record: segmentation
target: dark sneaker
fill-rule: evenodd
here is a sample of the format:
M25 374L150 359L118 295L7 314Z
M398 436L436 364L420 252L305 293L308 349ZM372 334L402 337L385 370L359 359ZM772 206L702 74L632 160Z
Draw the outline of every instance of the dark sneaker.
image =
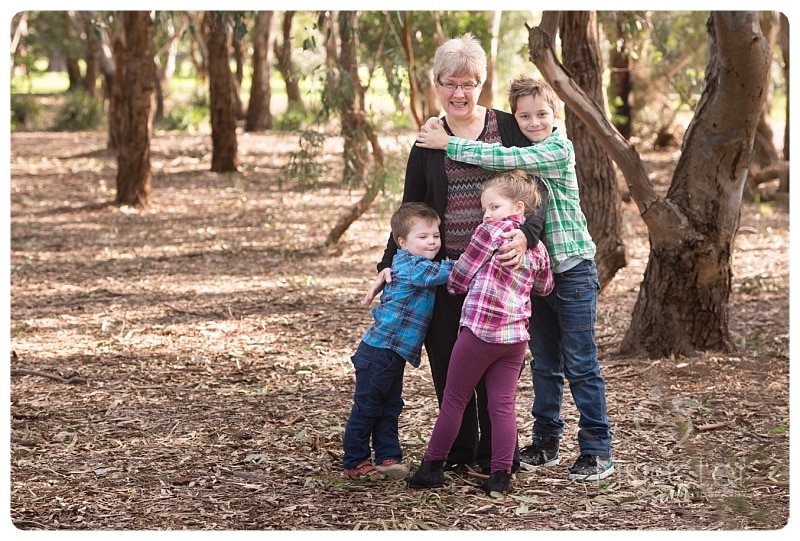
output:
M520 467L527 470L534 470L541 466L556 466L559 462L559 438L555 436L534 434L532 444L523 448L520 453Z
M570 470L568 479L572 480L574 479L586 481L593 481L603 479L614 473L613 461L611 456L581 455L576 461Z
M507 494L510 489L512 474L505 471L495 471L490 474L489 478L483 482L482 487L486 494L491 496L494 493Z

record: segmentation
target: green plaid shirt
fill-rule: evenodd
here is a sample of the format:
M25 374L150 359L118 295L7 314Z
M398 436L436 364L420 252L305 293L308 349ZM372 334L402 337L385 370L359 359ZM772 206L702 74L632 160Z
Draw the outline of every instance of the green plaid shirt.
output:
M548 214L544 230L544 240L552 262L553 272L559 272L569 268L582 259L594 259L596 247L589 233L585 216L581 210L579 192L575 168L575 156L572 142L566 138L554 127L552 135L546 139L526 147L503 147L500 143L489 144L456 137L450 137L446 151L450 159L480 166L489 170L498 171L518 168L543 179L549 193Z

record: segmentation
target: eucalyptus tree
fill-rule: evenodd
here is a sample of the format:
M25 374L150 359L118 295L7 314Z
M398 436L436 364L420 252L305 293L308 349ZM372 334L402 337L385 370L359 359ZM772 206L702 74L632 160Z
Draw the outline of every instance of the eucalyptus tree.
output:
M627 252L622 235L622 201L613 162L599 140L594 136L581 119L571 108L566 108L565 121L567 134L574 144L576 159L576 169L581 195L581 207L587 219L589 231L597 246L596 257L598 278L603 289L610 283L617 271L628 264ZM597 18L595 12L581 11L563 12L560 23L560 32L564 65L584 92L599 104L603 104L603 76L604 70Z
M209 77L209 93L212 135L212 150L211 171L219 173L236 171L238 167L238 146L236 134L236 124L235 103L233 97L234 82L229 60L229 54L234 28L234 21L224 12L206 11L203 16L202 31L208 50L207 62Z
M156 84L154 57L153 21L149 11L124 11L117 14L117 23L120 30L115 41L116 70L114 76L114 84L120 96L118 118L120 123L116 132L119 137L117 149L117 185L116 204L144 208L148 207L150 203L152 177L150 159L150 148L152 115L151 104Z
M738 227L745 181L759 115L765 99L771 52L760 26L757 12L712 12L707 21L708 51L703 92L681 147L681 155L666 197L657 196L637 152L611 124L598 104L579 87L555 56L553 43L560 13L546 12L541 25L530 30L529 44L531 58L566 103L599 139L620 168L649 233L650 253L630 325L620 348L626 352L643 351L652 356L693 355L698 350L734 350L729 331L729 298L731 293L733 244Z

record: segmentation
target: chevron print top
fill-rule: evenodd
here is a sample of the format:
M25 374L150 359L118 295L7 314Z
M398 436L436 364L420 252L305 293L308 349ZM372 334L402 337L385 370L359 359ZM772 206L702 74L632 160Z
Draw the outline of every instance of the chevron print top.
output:
M444 222L446 256L451 259L457 259L463 252L468 244L474 230L482 222L483 214L481 209L480 196L482 184L497 173L467 163L454 161L445 156L445 168L447 179L447 198ZM484 131L476 140L488 143L502 143L495 112L491 109L487 109ZM447 131L452 134L448 126L446 126Z

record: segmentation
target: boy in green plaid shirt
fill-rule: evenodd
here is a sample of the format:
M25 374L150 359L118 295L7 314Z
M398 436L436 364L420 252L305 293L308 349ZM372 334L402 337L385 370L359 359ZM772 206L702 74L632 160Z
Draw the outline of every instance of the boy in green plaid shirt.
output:
M439 119L431 119L421 130L416 144L422 147L445 150L448 158L496 171L519 168L542 179L549 193L549 203L543 239L550 255L555 281L554 291L546 297L533 297L529 347L533 356L531 363L534 393L532 412L534 419L532 444L521 451L521 466L530 469L559 464L559 441L564 429L564 422L560 416L565 376L580 416L578 439L581 454L570 470L569 479L601 480L613 473L610 425L607 418L605 384L600 372L595 336L597 294L600 288L594 259L596 247L589 233L585 216L581 209L572 142L561 134L554 124L559 103L556 93L547 83L525 76L521 76L512 81L509 92L510 106L521 130L531 143L529 147L506 147L450 136Z

